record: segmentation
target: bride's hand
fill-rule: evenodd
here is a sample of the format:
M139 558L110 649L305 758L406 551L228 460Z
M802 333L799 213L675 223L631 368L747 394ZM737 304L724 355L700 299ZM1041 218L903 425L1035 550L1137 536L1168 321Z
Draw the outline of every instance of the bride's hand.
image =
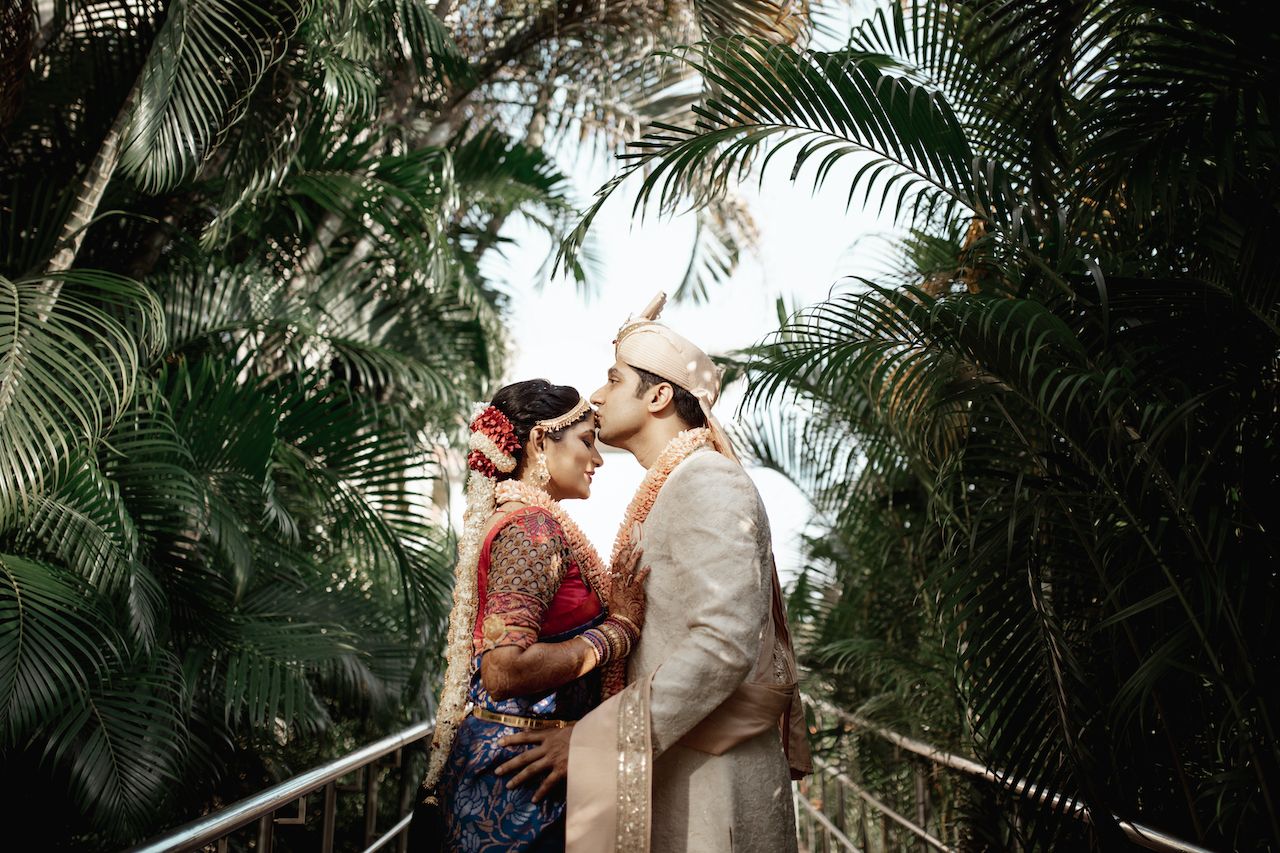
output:
M648 566L641 567L643 548L639 541L639 530L638 525L633 531L631 548L622 556L622 567L617 567L610 592L606 602L609 614L627 618L639 628L643 627L646 608L645 582L651 570Z

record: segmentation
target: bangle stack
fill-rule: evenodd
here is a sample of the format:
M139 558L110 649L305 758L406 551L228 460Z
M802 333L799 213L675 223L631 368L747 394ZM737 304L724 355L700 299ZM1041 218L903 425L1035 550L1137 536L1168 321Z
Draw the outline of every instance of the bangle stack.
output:
M596 627L588 630L579 636L590 644L595 652L597 667L614 660L619 660L626 657L639 639L640 632L634 622L625 616L612 615Z

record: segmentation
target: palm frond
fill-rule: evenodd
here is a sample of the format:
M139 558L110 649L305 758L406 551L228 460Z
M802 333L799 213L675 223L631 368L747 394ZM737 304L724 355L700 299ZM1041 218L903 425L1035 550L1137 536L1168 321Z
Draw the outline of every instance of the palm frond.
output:
M225 660L222 664L222 691L225 717L229 721L260 727L278 718L288 727L317 728L327 724L329 716L310 681L310 675L320 663L342 661L356 652L342 626L313 624L297 620L292 614L252 612L233 621ZM252 598L245 603L252 608Z
M56 277L62 284L61 297L51 305L44 281L0 279L0 413L0 527L7 527L62 460L66 459L78 443L95 441L128 403L134 391L140 366L158 347L164 332L158 304L151 292L129 279L105 273L76 270Z
M298 224L314 232L308 203L352 222L373 222L377 239L402 244L398 251L410 257L415 252L425 259L442 238L440 232L457 204L450 159L441 149L425 148L403 154L369 157L370 142L340 148L325 162L300 168L282 188L286 194L282 199Z
M562 216L572 211L569 179L544 152L505 135L491 125L472 132L465 127L448 147L452 153L453 175L459 191L470 203L492 215L509 213L531 204L557 216Z
M0 196L3 200L4 210L0 236L0 274L15 279L30 275L42 269L53 252L62 226L74 201L73 193L69 191L64 182L46 176L15 175L6 177Z
M81 576L104 599L121 603L130 636L148 653L157 639L159 614L163 607L163 595L158 580L144 563L137 525L123 500L119 485L108 478L95 458L83 455L71 458L65 472L54 478L48 491L34 502L30 511L8 536L21 552L64 567ZM120 447L113 446L111 452L120 453Z
M290 12L245 0L180 0L170 5L137 84L136 101L123 141L120 165L145 191L154 193L169 189L191 175L212 149L221 133L239 118L247 95L279 57L297 22Z
M674 302L701 302L706 300L713 288L727 281L737 269L742 253L756 247L759 236L749 210L741 200L731 194L698 208L694 246L685 274L672 295Z
M11 554L0 555L0 663L0 734L8 746L16 746L90 690L120 656L125 646L112 625L99 597L95 596L77 576L53 566Z
M399 37L398 42L420 75L430 73L438 84L465 83L471 79L470 62L455 42L452 31L436 16L433 5L421 0L392 0L381 5L388 15L389 26Z
M805 5L784 0L693 0L691 5L704 39L722 36L741 35L752 36L776 42L793 43L802 39L809 32L810 23Z
M79 696L71 709L51 724L45 749L47 760L69 774L71 792L100 831L118 839L133 837L150 826L157 806L163 802L180 779L179 772L186 750L186 729L181 698L183 693L182 676L175 660L161 658L152 664L140 664L113 675Z
M716 87L715 93L694 109L698 121L692 126L663 126L637 141L627 169L597 192L597 199L562 248L562 257L571 256L598 210L629 174L640 171L645 175L634 204L638 211L653 201L666 212L688 198L700 203L723 194L731 181L743 177L767 142L770 148L756 169L762 177L773 158L789 145L798 145L791 172L793 180L806 163L815 162L813 184L821 186L837 163L851 156L860 164L847 193L851 205L861 190L868 201L877 190L881 208L891 203L896 215L975 205L971 153L962 128L944 100L928 88L887 70L893 65L880 55L849 51L826 53L795 49L748 38L726 38L694 46L677 55Z
M423 508L415 503L414 495L425 493L428 463L421 449L403 432L379 418L378 412L339 392L319 393L303 387L290 396L280 425L281 447L277 459L277 477L298 486L308 482L313 490L313 505L325 519L324 540L351 566L349 570L387 588L408 591L411 559L391 519L410 522Z
M117 488L125 510L137 528L138 546L152 572L169 583L175 576L198 584L204 579L198 570L201 538L205 527L206 489L199 480L200 468L174 417L173 407L154 378L140 389L131 407L120 417L104 442L98 461L103 475ZM153 589L135 583L143 575L131 575L128 593L129 611L139 631L146 625L147 613L154 612L154 622L163 623L165 610L172 604L152 601Z

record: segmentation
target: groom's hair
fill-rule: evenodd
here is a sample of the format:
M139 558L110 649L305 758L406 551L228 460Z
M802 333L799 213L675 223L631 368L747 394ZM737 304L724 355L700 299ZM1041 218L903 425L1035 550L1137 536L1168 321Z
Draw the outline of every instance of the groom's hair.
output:
M706 427L707 422L698 399L689 391L654 373L638 368L633 365L629 365L639 376L637 387L636 396L640 397L646 394L650 389L659 384L666 383L672 387L674 394L673 398L677 415L690 428Z

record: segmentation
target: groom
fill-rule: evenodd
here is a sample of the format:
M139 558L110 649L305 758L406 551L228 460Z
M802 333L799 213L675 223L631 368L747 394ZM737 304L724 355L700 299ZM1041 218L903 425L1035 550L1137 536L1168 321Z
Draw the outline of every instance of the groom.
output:
M809 771L803 719L795 683L795 666L771 552L768 522L758 492L737 461L727 437L709 409L719 395L720 371L703 351L655 320L665 298L661 294L641 316L620 329L607 383L590 397L598 409L600 441L630 451L648 471L624 518L614 557L630 548L634 529L643 529L644 563L650 567L645 628L627 663L627 687L570 729L522 733L503 741L536 745L499 769L519 785L544 772L539 797L568 773L567 850L573 853L608 851L758 851L772 853L797 849L790 781Z

